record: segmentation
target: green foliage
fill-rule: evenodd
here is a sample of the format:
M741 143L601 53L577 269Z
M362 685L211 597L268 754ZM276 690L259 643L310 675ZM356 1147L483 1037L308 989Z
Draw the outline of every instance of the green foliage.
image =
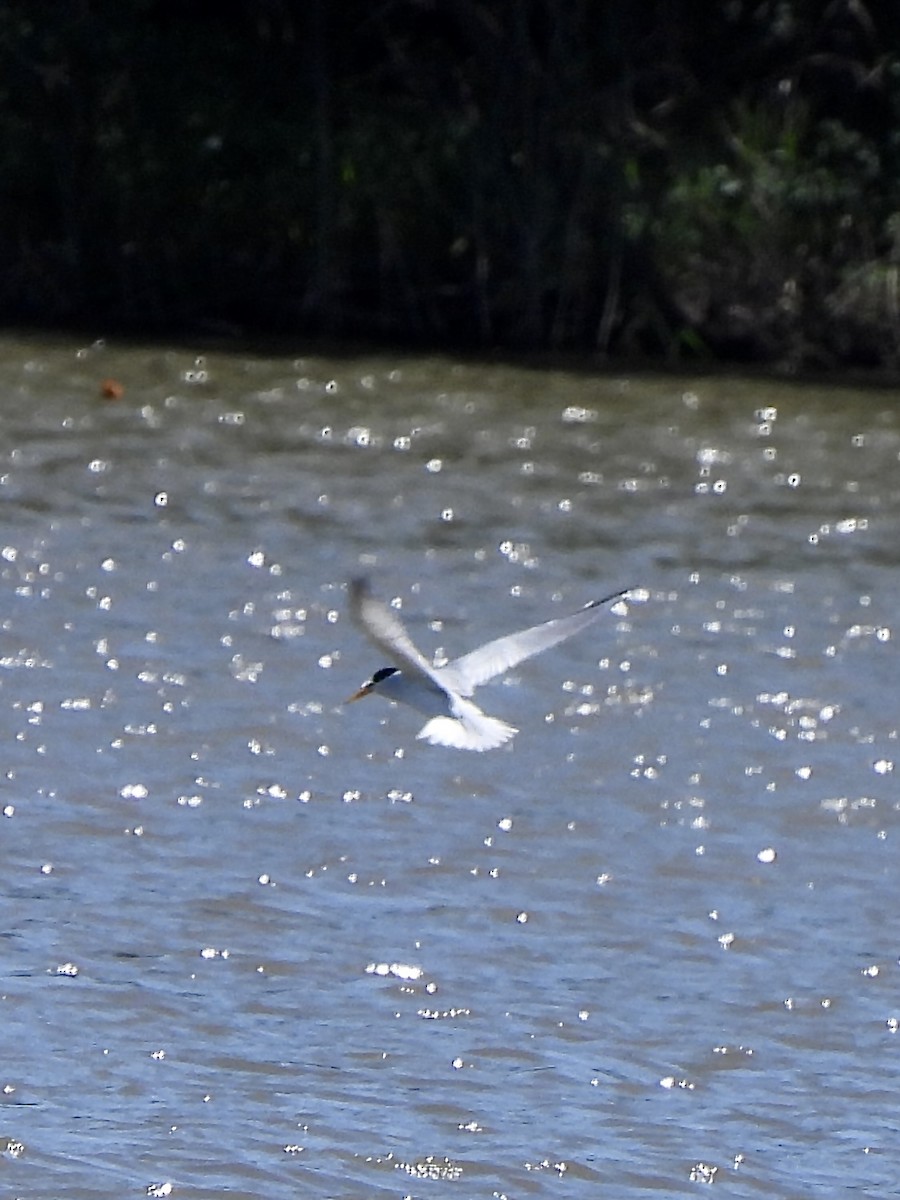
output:
M726 350L788 362L825 361L833 341L833 317L838 313L837 293L846 290L847 276L880 241L884 214L883 168L879 151L872 141L833 118L814 120L807 104L793 102L778 107L735 105L729 115L720 146L727 152L715 164L703 163L675 173L651 229L658 259L675 305L688 322Z
M173 330L198 329L348 334L444 344L568 349L675 357L720 354L794 363L898 360L897 285L900 139L900 12L779 0L705 7L701 24L688 0L539 0L349 3L337 9L325 0L180 4L173 0L8 0L0 10L0 310L3 319Z

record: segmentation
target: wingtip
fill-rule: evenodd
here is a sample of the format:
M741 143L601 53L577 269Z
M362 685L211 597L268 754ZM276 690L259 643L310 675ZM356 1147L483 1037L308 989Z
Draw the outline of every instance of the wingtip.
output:
M347 593L352 607L357 608L362 600L372 595L369 578L362 575L358 575L350 578L347 584Z
M604 597L590 601L585 606L586 609L596 608L626 596L635 589L630 588L621 589Z

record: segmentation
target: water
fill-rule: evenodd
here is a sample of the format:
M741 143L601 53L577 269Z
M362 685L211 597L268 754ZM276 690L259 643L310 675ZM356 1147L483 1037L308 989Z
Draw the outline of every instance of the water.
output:
M5 340L0 347L3 798L2 1146L8 1193L23 1198L143 1195L309 1197L633 1197L690 1194L712 1180L734 1197L885 1195L898 1179L898 741L896 589L900 519L900 411L892 394L730 379L614 378L415 359L294 359ZM343 583L362 568L398 606L425 652L457 653L626 585L636 590L591 630L478 693L484 707L522 730L508 749L474 756L418 744L419 714L372 701L340 704L381 662L346 619ZM124 397L103 399L103 379L120 380Z

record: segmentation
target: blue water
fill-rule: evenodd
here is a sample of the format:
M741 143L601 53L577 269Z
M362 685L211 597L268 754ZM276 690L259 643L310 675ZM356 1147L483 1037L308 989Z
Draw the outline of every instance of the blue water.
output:
M733 1196L885 1196L897 1186L898 1023L896 582L900 520L900 416L892 395L734 379L624 379L426 360L269 358L7 339L0 347L1 597L0 701L6 732L0 844L4 909L2 1147L9 1194L25 1198L142 1195L308 1197L672 1196L716 1183ZM588 632L478 692L479 703L522 731L507 749L471 756L418 743L419 715L381 702L341 703L382 662L346 618L344 583L362 569L399 609L424 651L455 654L624 586L634 594ZM124 384L121 401L101 398L106 377Z

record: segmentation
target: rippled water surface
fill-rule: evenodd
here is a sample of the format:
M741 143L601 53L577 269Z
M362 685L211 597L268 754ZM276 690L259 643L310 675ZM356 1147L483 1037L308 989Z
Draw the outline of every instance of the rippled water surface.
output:
M882 1196L897 1189L900 1031L897 596L900 559L900 410L895 395L732 379L619 378L416 359L293 359L6 340L0 344L0 708L5 732L1 812L3 1190L26 1200L134 1195L371 1198L689 1195L713 1181L733 1197ZM382 662L346 618L344 582L362 569L398 608L424 651L452 655L625 586L635 590L590 630L478 692L483 707L522 730L508 748L478 756L417 743L418 714L375 698L345 708L341 702ZM103 380L117 380L125 394L104 398Z

